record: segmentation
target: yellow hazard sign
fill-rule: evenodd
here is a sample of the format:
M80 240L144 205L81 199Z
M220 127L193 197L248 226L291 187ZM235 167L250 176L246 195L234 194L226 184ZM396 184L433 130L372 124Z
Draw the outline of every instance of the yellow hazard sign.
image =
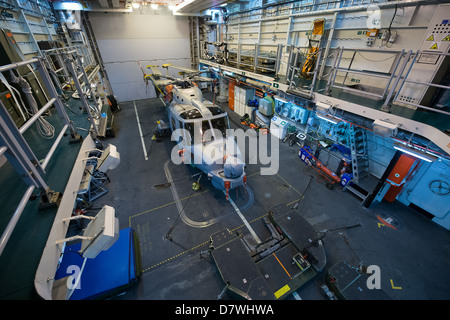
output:
M434 35L433 34L427 38L426 41L434 41Z
M435 44L434 44L429 48L432 49L438 49L438 46L436 42Z
M450 41L450 35L448 35L443 39L441 40L443 41Z
M279 298L286 293L290 291L290 287L287 285L284 286L280 289L274 293L274 294L277 299Z

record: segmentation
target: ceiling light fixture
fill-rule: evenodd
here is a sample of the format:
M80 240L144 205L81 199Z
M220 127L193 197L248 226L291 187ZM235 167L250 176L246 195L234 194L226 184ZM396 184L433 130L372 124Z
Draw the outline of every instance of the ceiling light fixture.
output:
M135 2L133 2L132 5L132 7L136 9L139 8L140 4L141 3Z
M316 112L316 117L320 118L321 119L325 120L333 124L337 124L339 122L338 119L336 119L329 115L324 115L317 113Z
M415 149L409 146L396 142L395 142L393 146L395 149L401 151L410 155L428 162L432 162L436 160L438 158L436 157L421 151Z

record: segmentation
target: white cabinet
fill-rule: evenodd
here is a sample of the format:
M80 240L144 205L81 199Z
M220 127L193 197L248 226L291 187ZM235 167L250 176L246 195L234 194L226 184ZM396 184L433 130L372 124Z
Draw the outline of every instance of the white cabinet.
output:
M251 108L247 106L247 104L248 100L252 100L254 94L253 89L248 89L236 86L234 88L234 111L241 116L242 116L246 113L250 114Z
M287 121L280 118L276 116L275 116L271 118L270 132L271 134L276 137L280 139L284 138L286 134L288 125L289 125Z

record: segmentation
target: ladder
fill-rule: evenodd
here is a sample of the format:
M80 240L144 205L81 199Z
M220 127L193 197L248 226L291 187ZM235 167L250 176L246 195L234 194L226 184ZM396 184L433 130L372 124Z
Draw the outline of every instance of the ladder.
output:
M361 179L369 175L369 163L367 151L367 143L366 134L365 130L358 127L352 125L350 128L350 141L351 157L353 177L354 182L359 183Z
M191 65L191 68L196 69L198 68L198 66L200 55L200 33L199 18L197 17L189 17L189 21L190 41Z

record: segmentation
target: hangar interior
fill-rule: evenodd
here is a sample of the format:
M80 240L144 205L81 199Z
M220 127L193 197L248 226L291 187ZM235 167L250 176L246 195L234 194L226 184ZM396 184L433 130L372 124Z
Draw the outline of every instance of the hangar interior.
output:
M148 1L98 0L92 1L0 0L0 204L0 299L5 300L74 300L97 299L134 300L445 300L450 298L450 132L450 1L356 0L168 0Z

